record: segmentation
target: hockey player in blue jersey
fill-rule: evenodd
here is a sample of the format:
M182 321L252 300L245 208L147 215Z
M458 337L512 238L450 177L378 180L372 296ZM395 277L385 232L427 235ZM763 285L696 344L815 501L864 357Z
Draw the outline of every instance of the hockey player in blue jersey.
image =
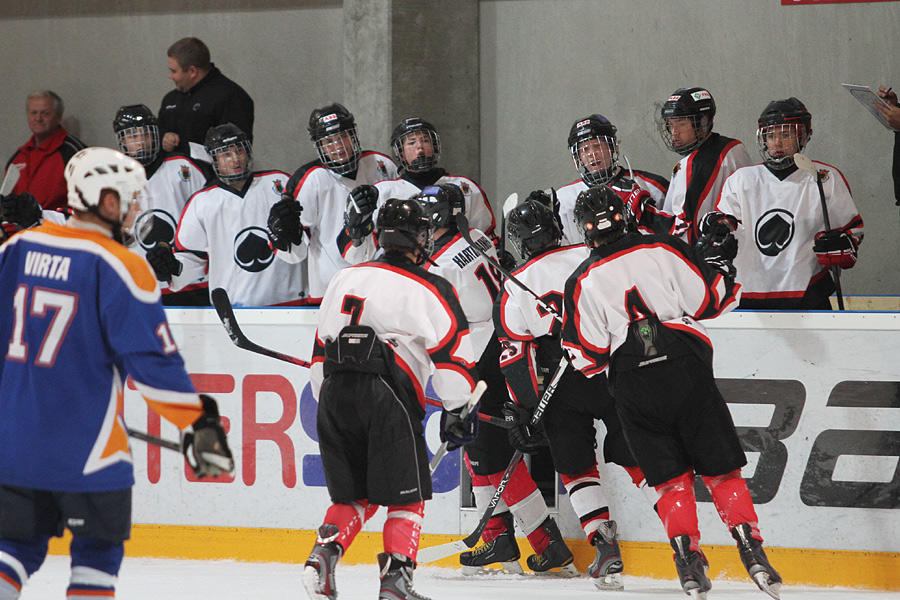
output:
M43 564L50 538L71 530L72 571L66 597L93 600L113 598L126 540L130 536L133 468L123 416L123 391L128 376L150 406L181 429L193 426L183 445L198 477L233 471L234 465L214 399L196 394L168 327L155 277L146 261L119 243L131 203L146 184L145 170L137 161L109 148L86 148L74 156L66 167L68 202L74 213L64 226L48 222L15 235L0 248L0 339L7 341L7 353L0 363L0 576L0 600L16 600L29 577Z

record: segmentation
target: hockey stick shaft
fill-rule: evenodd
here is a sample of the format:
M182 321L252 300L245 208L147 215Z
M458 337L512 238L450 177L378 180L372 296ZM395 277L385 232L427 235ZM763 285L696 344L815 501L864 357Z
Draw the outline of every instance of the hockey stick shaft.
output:
M523 455L518 449L513 455L508 466L504 472L495 492L490 501L476 528L464 539L418 550L417 560L419 564L430 562L441 559L474 547L477 543L493 514L511 477ZM547 406L568 366L568 359L564 356L561 360L550 382L546 387L529 423L533 427L537 426L542 419Z
M477 405L487 386L483 380L479 380L476 384L466 404L461 411L459 416L461 420L465 420L468 416L473 408ZM449 442L444 441L435 453L429 466L431 475L433 474L446 453L448 452Z
M312 363L302 359L263 347L249 340L240 328L233 309L226 291L221 288L215 288L211 294L212 303L231 340L238 347L262 355L306 368L310 368ZM479 413L479 419L495 426L508 429L510 425L502 418L490 415ZM442 403L437 399L426 397L426 402L437 407L443 407Z
M458 228L465 241L480 254L506 278L535 298L538 303L557 320L562 321L561 316L555 308L550 305L541 298L500 264L497 260L489 255L478 245L472 239L467 219L464 214L457 214L456 219Z
M138 431L129 429L128 432L129 436L139 440L181 453L182 453L182 448L181 444L173 441L167 440L163 438Z
M803 154L797 153L794 156L795 165L802 170L809 172L815 179L822 209L825 228L826 233L832 231L831 223L823 186L822 181L822 175L811 160ZM839 310L844 310L844 306L842 290L840 280L841 271L839 266L833 266L831 270L835 285L835 289Z

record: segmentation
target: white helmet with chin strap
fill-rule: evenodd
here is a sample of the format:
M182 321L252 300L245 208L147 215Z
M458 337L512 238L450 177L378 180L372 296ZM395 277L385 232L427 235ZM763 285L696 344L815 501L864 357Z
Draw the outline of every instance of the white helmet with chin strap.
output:
M65 173L68 195L68 205L75 210L90 212L99 216L98 209L102 192L107 189L116 191L119 195L120 207L120 224L125 218L133 201L146 184L146 175L144 167L136 160L110 148L100 147L88 147L75 154L66 165Z

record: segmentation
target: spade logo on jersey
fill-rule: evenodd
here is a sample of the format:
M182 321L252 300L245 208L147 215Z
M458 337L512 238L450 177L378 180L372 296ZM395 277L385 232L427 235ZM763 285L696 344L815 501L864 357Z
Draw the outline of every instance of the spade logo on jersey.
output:
M757 246L761 253L767 256L776 256L790 244L795 232L794 215L785 209L773 209L763 214L756 224L754 235Z
M135 235L141 247L146 251L159 242L165 242L174 247L175 234L177 226L175 218L166 211L159 209L151 209L140 214L135 222L134 229Z
M271 264L274 258L274 254L272 250L270 237L267 231L261 227L253 226L244 229L237 234L234 243L234 262L242 269L249 272L261 272Z

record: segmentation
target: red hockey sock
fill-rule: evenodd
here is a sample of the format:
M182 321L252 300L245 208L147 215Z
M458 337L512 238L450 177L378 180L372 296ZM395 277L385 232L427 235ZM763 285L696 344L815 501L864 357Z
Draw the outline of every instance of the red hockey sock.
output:
M542 553L549 543L549 536L540 526L549 515L547 505L530 474L524 461L519 461L502 494L502 498L513 514L520 527L537 553ZM497 486L502 479L503 473L496 473L488 476L492 485Z
M383 528L383 537L384 549L386 553L395 553L406 556L415 562L419 545L420 531L423 523L425 503L421 501L412 504L391 506L388 507L387 518Z
M338 527L340 533L336 540L346 552L366 521L374 515L377 510L378 506L369 504L367 500L360 500L349 504L339 503L332 504L327 511L323 524L332 524Z
M476 506L481 512L485 509L489 500L496 491L496 488L491 482L488 476L475 474L471 465L467 454L465 458L465 463L472 480L472 489L476 502ZM495 508L492 518L488 522L482 534L481 539L485 542L489 542L495 539L505 531L506 527L502 515L508 511L507 505L501 500Z
M758 526L758 518L746 482L741 475L738 469L727 474L714 477L702 477L704 483L710 491L714 504L722 521L726 524L729 530L741 523L750 523L752 537L762 541Z
M694 474L692 470L655 487L659 497L657 505L659 515L662 520L668 539L681 535L688 535L691 540L691 549L699 551L700 532L698 522L696 500L693 488L694 480Z

